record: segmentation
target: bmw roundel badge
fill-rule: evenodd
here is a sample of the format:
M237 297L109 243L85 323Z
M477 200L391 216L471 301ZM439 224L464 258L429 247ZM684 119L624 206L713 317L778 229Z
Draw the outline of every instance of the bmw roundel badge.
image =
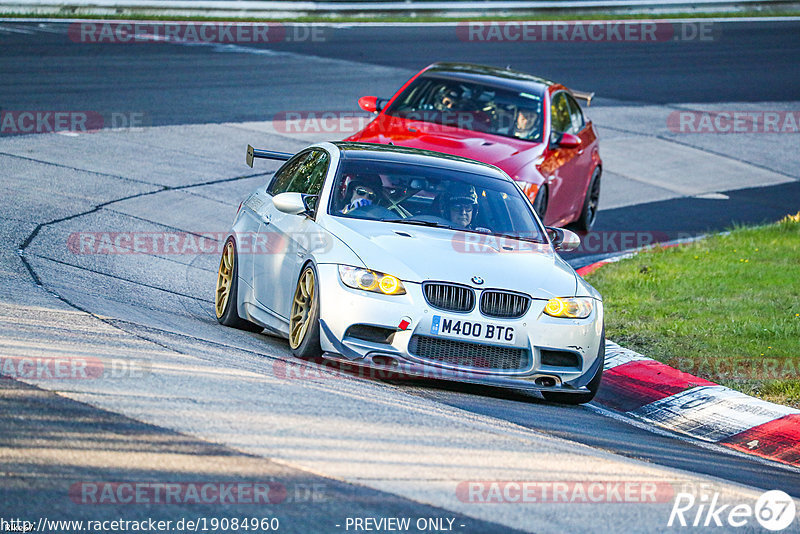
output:
M477 285L481 285L484 283L484 279L481 277L477 276L473 276L471 280L474 283Z

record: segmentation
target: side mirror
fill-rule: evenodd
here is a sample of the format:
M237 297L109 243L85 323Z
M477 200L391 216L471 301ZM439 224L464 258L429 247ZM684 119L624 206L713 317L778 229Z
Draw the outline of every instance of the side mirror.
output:
M316 202L316 196L312 195L304 195L300 193L292 192L284 192L273 197L273 204L278 211L292 215L309 214L313 211L312 202Z
M368 112L377 114L380 110L377 96L363 96L358 99L358 104L361 109Z
M581 139L577 135L567 133L563 133L557 143L559 147L566 148L575 148L579 147L582 143Z
M580 244L580 237L572 231L560 228L548 227L546 229L555 250L559 250L567 252L577 249Z

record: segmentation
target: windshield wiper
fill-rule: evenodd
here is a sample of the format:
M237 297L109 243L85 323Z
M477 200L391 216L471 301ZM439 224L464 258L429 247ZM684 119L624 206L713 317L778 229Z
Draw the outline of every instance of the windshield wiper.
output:
M530 242L544 245L545 241L531 237L526 237L521 235L495 232L488 232L467 228L457 228L450 225L444 224L434 221L427 221L411 219L381 219L382 222L389 222L430 227L443 228L479 234L480 235L489 235L497 237L503 237L521 241Z
M503 233L498 233L492 232L490 235L509 238L516 240L541 244L544 244L544 241L530 237L526 237L519 235Z
M425 226L430 227L453 229L452 226L433 221L426 221L410 219L381 219L382 222L388 222L404 224Z

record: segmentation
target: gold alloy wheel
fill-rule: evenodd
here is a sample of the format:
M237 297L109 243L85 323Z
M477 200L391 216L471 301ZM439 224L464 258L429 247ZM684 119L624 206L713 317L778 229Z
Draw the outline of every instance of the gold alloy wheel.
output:
M314 304L315 280L314 270L310 267L305 269L297 285L292 305L290 317L290 347L294 349L298 348L303 341L307 332L311 322L312 310Z
M228 241L225 246L220 262L216 287L215 309L217 317L221 318L225 312L226 306L228 302L233 278L234 259L234 246L232 241Z

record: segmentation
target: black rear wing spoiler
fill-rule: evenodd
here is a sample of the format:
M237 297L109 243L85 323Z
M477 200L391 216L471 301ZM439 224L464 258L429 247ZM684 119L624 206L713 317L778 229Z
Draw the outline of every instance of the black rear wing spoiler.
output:
M291 158L293 154L253 148L250 144L247 148L246 161L247 165L252 168L253 166L254 159L269 159L286 161Z
M590 106L592 100L595 95L595 92L587 92L574 90L570 90L571 94L578 99L584 100L587 102L587 106Z

